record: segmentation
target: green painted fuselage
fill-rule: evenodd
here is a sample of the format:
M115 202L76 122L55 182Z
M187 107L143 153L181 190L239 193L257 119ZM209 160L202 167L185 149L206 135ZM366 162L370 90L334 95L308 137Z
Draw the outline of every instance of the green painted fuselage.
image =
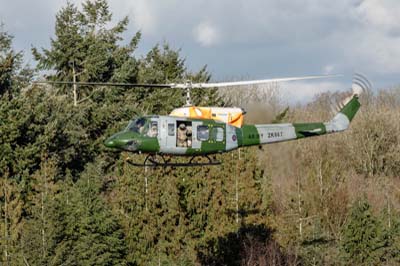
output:
M163 116L150 116L140 117L131 121L126 129L112 136L105 141L105 145L110 148L140 153L178 155L184 156L203 155L213 154L227 152L241 147L280 142L343 131L347 129L350 123L360 106L357 95L353 97L336 115L331 121L318 123L299 123L275 124L245 125L240 128L219 121L204 119L195 119L183 117Z

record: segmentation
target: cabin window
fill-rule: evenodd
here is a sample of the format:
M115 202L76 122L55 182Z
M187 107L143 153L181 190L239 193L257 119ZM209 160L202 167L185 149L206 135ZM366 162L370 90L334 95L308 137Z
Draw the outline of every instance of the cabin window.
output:
M200 141L205 141L209 139L209 130L208 126L207 126L202 125L197 127L197 139Z
M168 124L168 135L170 136L174 136L175 134L175 124L171 123L172 124Z
M224 129L221 127L215 127L213 128L212 129L211 134L211 138L216 141L220 142L224 140Z

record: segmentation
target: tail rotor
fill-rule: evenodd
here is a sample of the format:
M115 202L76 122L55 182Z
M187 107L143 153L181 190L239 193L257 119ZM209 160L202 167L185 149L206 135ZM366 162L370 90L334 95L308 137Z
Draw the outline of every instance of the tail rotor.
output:
M352 85L353 95L355 95L359 96L367 91L372 89L373 86L366 76L360 73L355 73L353 77L353 81Z
M353 77L352 84L352 91L346 92L343 100L331 102L331 107L333 112L335 113L340 111L354 96L358 97L362 94L372 89L372 84L365 75L364 75L360 73L355 73Z

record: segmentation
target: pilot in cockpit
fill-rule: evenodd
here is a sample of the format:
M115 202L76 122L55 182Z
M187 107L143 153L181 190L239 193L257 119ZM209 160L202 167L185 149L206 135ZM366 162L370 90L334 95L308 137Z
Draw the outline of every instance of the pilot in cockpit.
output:
M157 137L158 133L158 129L157 122L152 122L151 125L151 127L148 133L148 136L151 137Z

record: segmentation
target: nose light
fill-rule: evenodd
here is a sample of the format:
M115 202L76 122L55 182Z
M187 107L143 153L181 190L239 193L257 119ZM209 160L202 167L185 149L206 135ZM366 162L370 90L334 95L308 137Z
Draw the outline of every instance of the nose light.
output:
M104 144L106 147L113 148L115 144L113 140L108 140L110 139L106 140Z

